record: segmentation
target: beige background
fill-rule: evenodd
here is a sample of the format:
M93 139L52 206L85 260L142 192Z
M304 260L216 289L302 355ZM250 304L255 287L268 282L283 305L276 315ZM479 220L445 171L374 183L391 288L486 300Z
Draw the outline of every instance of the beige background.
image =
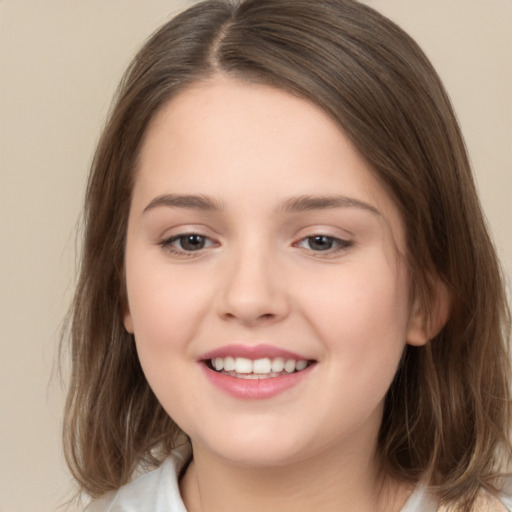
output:
M186 2L146 0L61 1L41 0L0 1L0 512L52 512L71 488L71 480L65 470L60 448L60 422L63 396L58 377L52 377L59 329L73 289L75 253L75 225L78 219L87 168L116 83L129 58L147 35ZM398 22L418 40L438 69L452 97L465 134L485 209L508 274L512 272L512 200L512 0L367 0L371 4Z

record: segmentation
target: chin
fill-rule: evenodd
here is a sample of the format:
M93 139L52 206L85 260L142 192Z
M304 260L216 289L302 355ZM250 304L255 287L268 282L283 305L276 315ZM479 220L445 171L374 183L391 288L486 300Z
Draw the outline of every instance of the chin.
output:
M261 433L258 436L255 432L239 431L234 434L228 432L219 439L209 439L199 443L192 442L195 451L199 449L206 450L218 457L233 464L257 468L287 465L308 457L307 451L312 451L312 442L301 442L297 439L291 439L288 431L282 436L276 436L274 432Z

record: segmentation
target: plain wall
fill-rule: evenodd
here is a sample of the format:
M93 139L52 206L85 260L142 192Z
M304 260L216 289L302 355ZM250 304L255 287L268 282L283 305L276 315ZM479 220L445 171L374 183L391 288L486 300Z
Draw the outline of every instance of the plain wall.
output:
M153 30L186 3L182 1L130 0L89 0L85 2L69 0L0 0L0 512L52 512L72 488L62 457L60 445L60 426L64 395L55 367L59 330L72 294L75 272L76 225L80 210L88 166L118 78L136 49ZM455 105L473 163L484 207L508 276L512 270L512 205L512 0L370 0L366 2L394 19L419 42L440 73Z

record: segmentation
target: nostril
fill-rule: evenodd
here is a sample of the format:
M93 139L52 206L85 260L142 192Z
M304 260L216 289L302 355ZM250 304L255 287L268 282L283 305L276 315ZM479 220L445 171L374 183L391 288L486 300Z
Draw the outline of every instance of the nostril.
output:
M260 314L256 312L252 314L245 312L241 311L237 313L226 311L223 315L224 318L228 320L240 320L244 322L255 323L268 322L273 320L279 316L272 313L264 313Z

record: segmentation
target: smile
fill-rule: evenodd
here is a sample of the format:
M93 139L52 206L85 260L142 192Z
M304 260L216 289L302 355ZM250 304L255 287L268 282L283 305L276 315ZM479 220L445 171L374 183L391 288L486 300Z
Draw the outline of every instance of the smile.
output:
M254 360L243 357L238 357L228 356L226 357L218 357L211 359L206 362L210 369L235 378L244 379L262 379L273 378L302 371L313 363L304 359L287 359L280 357L271 358L267 357Z
M270 345L259 345L253 346L242 344L225 346L203 355L199 361L209 382L220 391L238 399L248 400L272 398L300 384L311 372L316 366L317 361Z

